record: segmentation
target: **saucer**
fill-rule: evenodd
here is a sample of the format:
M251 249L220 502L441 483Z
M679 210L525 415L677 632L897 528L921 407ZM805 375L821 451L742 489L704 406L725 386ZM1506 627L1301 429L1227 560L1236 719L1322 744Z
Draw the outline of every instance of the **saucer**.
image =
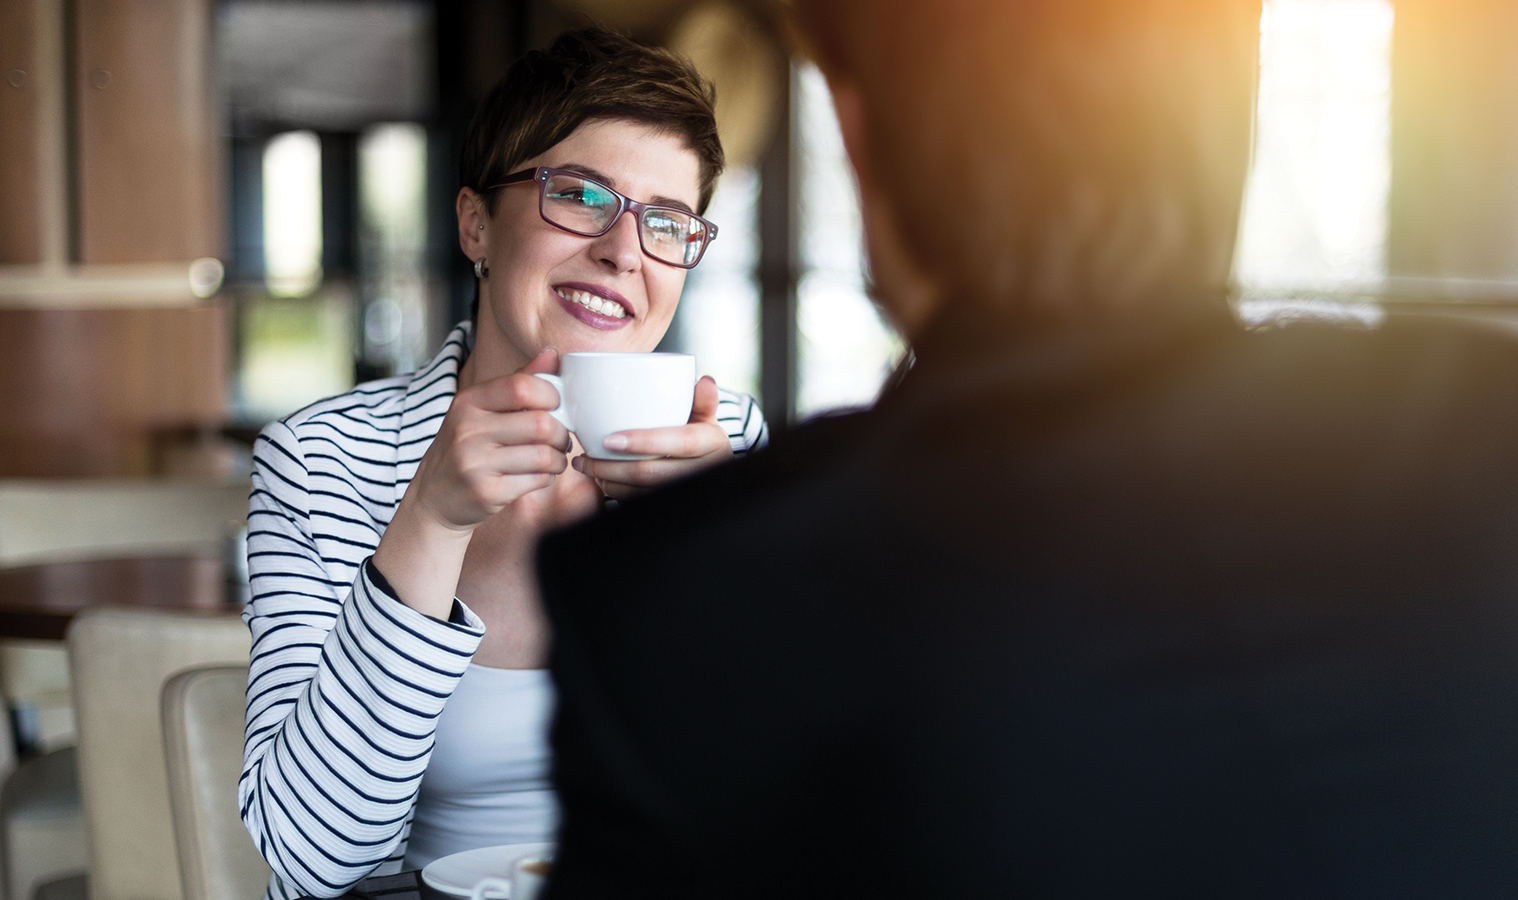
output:
M475 884L487 877L509 879L512 864L520 858L553 850L556 844L549 842L511 844L480 848L452 854L435 860L423 868L421 875L423 881L435 890L457 897L470 897Z

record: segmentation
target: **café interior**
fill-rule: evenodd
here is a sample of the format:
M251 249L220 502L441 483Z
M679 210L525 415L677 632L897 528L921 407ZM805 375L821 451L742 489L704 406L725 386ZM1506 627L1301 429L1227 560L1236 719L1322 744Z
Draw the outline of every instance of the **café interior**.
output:
M707 213L722 233L689 281L663 348L691 353L723 385L755 395L775 430L834 409L867 406L910 353L871 301L856 199L823 77L789 47L779 6L758 0L9 0L0 6L0 448L0 686L9 716L0 738L0 900L221 900L257 896L269 875L235 813L249 634L237 615L246 590L245 538L252 441L264 424L367 380L415 370L470 308L475 278L456 240L454 163L476 101L519 55L578 25L595 22L683 53L718 87L717 118L729 164ZM1498 0L1264 0L1254 161L1235 256L1235 309L1246 328L1325 316L1361 328L1401 315L1465 317L1504 330L1518 329L1518 72L1510 46L1518 31L1518 7Z

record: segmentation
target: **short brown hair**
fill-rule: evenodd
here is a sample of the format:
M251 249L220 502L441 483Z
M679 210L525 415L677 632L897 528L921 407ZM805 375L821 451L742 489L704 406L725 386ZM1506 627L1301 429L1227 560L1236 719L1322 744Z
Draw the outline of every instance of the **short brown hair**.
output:
M460 184L484 195L488 209L493 213L496 194L482 189L497 183L522 162L543 153L566 138L586 121L597 119L627 119L652 126L682 137L699 159L699 212L704 212L725 162L714 115L715 89L689 62L670 52L603 29L589 28L561 34L547 50L531 51L518 60L481 101L464 142L459 163Z
M1260 0L915 0L795 0L793 10L801 39L827 74L860 90L872 180L889 199L917 266L943 282L957 302L991 306L1020 315L1082 317L1127 306L1161 303L1204 292L1219 299L1227 284L1250 149L1260 21Z

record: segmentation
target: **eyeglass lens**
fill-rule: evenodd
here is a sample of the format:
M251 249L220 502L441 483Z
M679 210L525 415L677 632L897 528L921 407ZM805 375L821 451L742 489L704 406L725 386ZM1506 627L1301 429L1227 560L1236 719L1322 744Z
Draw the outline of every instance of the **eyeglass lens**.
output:
M542 188L542 215L557 226L582 235L593 236L604 233L615 224L613 220L621 205L618 195L596 182L568 174L550 174ZM680 266L691 266L699 259L707 239L707 227L703 221L688 213L665 207L651 207L641 211L639 218L639 235L643 250L653 258Z

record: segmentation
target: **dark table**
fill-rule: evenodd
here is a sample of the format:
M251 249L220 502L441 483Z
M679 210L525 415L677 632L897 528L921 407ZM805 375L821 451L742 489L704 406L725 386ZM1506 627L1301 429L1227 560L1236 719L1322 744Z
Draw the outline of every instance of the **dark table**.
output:
M241 614L243 598L238 586L228 581L226 568L220 558L188 556L150 556L41 564L0 569L0 637L62 640L74 615L94 606L112 606L219 615Z

